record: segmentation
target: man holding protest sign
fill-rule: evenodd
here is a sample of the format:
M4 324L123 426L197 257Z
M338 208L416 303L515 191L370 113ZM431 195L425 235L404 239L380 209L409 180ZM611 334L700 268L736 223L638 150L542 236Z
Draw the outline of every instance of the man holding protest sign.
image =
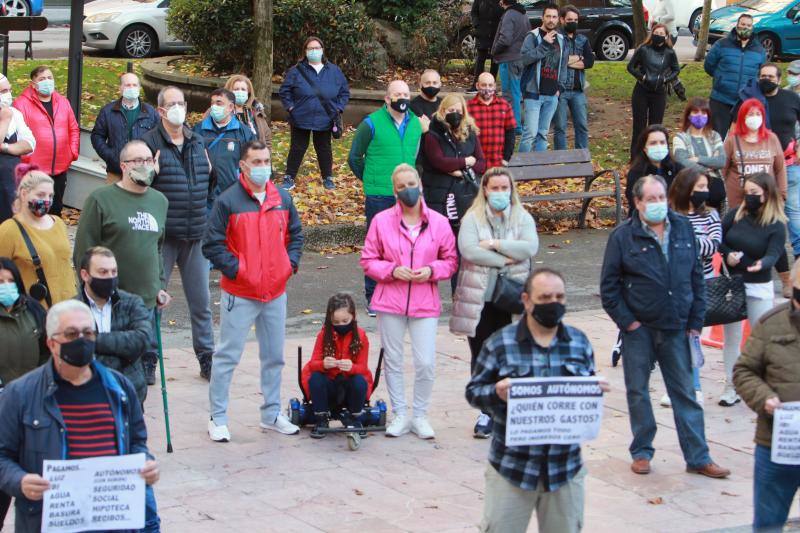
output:
M513 378L553 378L560 383L575 378L594 376L593 350L584 332L560 323L565 311L565 284L561 274L551 269L538 268L528 277L522 297L526 316L518 322L500 329L486 341L478 357L472 378L466 388L466 398L472 406L490 414L493 420L493 433L486 476L485 505L481 531L525 532L535 507L540 531L579 532L583 522L584 481L586 471L582 464L579 443L520 446L507 445L507 421L533 433L542 426L550 426L543 418L553 417L560 422L571 422L573 430L581 434L582 416L571 416L565 412L573 402L563 401L554 395L538 410L515 422L513 413L509 415L508 402L516 396L524 396L525 392L516 395L516 383L527 381ZM592 380L592 387L608 393L609 383L602 378Z
M661 176L649 175L638 180L633 187L635 210L630 218L611 233L606 249L601 277L601 295L603 307L622 332L622 355L628 407L633 440L629 448L632 458L631 470L637 474L650 474L650 462L654 454L653 440L657 429L648 388L654 362L658 361L672 405L677 433L688 471L714 478L726 478L731 472L712 462L704 432L704 413L696 398L692 381L692 359L690 353L690 336L698 336L703 326L705 311L705 283L693 228L688 219L668 209L666 183Z
M797 438L800 433L800 367L797 363L797 339L800 334L800 261L796 261L792 269L793 295L790 301L763 315L753 329L733 370L733 381L737 392L748 406L758 414L755 438L754 487L754 530L781 531L786 522L791 505L800 483L800 443Z
M134 387L122 374L108 369L94 359L96 333L92 312L85 303L75 300L65 300L51 307L46 320L47 345L53 355L52 360L12 382L3 390L0 405L0 489L16 498L15 532L39 533L42 529L42 501L51 484L42 476L44 461L81 459L100 456L115 456L144 453L148 459L139 473L146 483L143 532L159 532L160 526L152 485L159 479L158 465L148 453L146 442L147 436L141 408ZM92 507L86 502L67 502L75 508ZM105 497L116 496L113 491Z

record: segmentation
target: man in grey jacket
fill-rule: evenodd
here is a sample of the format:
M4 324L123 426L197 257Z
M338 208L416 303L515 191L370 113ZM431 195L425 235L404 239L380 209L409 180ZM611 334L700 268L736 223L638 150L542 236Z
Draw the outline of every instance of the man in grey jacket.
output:
M517 125L516 134L521 134L522 117L521 112L521 89L520 82L522 74L522 65L520 61L522 44L527 33L530 29L530 23L524 7L515 0L500 0L500 5L505 10L500 22L491 50L492 57L499 66L499 76L502 86L503 96L511 104Z

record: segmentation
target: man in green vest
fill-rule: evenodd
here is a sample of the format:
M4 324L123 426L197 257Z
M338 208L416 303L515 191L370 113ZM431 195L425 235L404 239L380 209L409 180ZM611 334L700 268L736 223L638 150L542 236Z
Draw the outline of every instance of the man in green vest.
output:
M410 111L410 89L403 80L395 80L388 85L385 97L385 106L368 115L357 128L348 159L349 166L356 177L362 181L364 188L367 231L374 216L381 211L393 206L395 202L391 177L393 171L399 164L404 163L414 166L419 149L421 136L428 128L430 120L424 117L419 118ZM370 307L371 297L376 285L375 281L365 275L365 293L369 316L375 316Z

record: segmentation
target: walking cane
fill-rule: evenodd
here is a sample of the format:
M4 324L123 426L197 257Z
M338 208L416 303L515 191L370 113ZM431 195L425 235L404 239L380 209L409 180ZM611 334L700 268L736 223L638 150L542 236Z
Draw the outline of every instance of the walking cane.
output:
M164 364L162 344L161 327L161 312L156 309L156 333L158 348L158 359L160 371L162 397L163 403L166 430L167 448L167 453L172 453L173 449L171 441L171 436L169 418L169 414Z

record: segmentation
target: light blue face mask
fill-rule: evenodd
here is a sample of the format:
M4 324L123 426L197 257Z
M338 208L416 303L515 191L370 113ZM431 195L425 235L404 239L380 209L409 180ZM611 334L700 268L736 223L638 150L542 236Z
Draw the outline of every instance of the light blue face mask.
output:
M234 90L233 93L235 97L235 101L236 105L243 105L247 102L248 98L248 91L244 90Z
M487 193L487 197L490 207L496 211L503 211L509 206L511 197L511 191L492 191Z
M314 49L315 50L307 50L306 55L307 59L311 62L317 63L321 61L323 56L323 51Z
M661 202L653 202L646 204L644 215L644 218L648 221L654 223L659 223L665 220L668 210L668 205L666 201Z
M138 100L140 93L140 89L137 87L127 87L123 89L122 95L124 99L129 100Z
M648 158L652 161L659 162L663 160L668 156L669 150L666 145L654 145L646 147L646 151Z
M220 122L225 119L226 115L226 106L212 105L210 107L210 115L212 119L216 122Z
M54 80L50 79L45 79L37 82L37 90L40 94L44 96L48 96L52 94L55 89Z
M6 282L4 283L0 283L0 305L8 308L12 306L19 298L19 292L16 283L12 282Z
M264 186L269 180L271 176L272 169L268 166L254 166L250 168L250 174L249 178L251 182L260 188Z
M791 75L791 74L787 76L787 81L788 87L793 88L799 85L800 85L800 75Z

